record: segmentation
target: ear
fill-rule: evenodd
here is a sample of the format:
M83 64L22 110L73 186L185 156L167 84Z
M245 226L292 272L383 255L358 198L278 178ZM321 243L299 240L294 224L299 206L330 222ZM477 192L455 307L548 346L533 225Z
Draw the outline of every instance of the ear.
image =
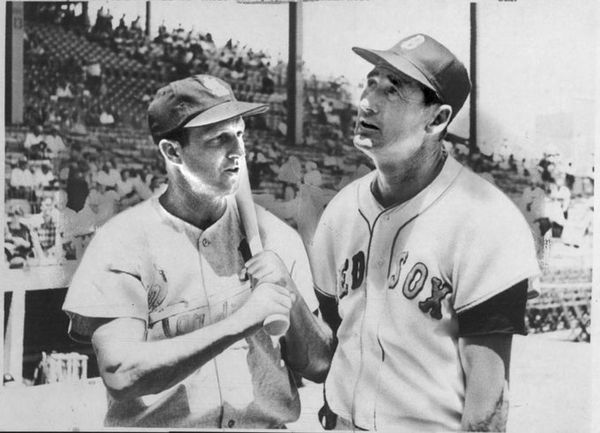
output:
M444 104L440 104L435 110L434 115L431 121L427 124L426 128L426 132L430 134L439 134L446 129L450 121L452 114L452 109L450 105Z
M181 164L181 146L179 142L173 140L161 139L159 143L158 142L159 149L165 160L170 162L174 164Z

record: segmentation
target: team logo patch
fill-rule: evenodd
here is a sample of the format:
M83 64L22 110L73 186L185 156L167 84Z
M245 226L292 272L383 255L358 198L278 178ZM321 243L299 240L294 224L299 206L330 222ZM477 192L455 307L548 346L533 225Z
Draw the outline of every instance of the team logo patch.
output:
M401 48L404 50L412 50L423 44L425 40L424 36L419 34L414 36L409 39L408 39L401 44Z
M167 293L167 279L164 270L155 268L160 277L160 279L157 278L155 281L159 281L150 285L147 295L148 305L150 311L154 311L162 304L166 297Z
M156 283L151 285L148 291L148 306L151 312L155 310L162 304L166 297L167 290L166 286Z
M215 96L220 97L229 95L229 90L221 83L216 79L212 77L204 77L202 80L202 84L212 92Z

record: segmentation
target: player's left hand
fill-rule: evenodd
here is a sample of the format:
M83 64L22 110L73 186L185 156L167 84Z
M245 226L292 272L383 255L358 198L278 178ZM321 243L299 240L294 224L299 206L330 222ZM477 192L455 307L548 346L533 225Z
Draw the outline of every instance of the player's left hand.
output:
M279 285L283 287L291 288L293 287L291 277L287 268L279 256L272 251L268 250L264 250L247 261L242 271L242 277L246 273L251 277L257 281L257 285L261 283L269 283Z

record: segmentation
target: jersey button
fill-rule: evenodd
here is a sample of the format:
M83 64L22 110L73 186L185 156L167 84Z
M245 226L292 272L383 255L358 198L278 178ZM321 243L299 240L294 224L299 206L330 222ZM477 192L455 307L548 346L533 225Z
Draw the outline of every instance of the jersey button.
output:
M229 420L227 425L228 425L229 428L233 428L234 424L235 426L235 421L231 419L232 420Z
M205 238L206 239L202 239L202 244L204 247L208 247L206 246L210 245L210 241L209 240Z

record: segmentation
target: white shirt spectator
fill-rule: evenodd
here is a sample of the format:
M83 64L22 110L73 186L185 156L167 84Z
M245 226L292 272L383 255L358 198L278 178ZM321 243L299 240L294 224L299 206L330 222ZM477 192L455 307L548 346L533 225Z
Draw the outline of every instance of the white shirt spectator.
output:
M62 138L62 137L54 133L50 134L47 134L44 138L47 145L47 149L50 154L53 155L66 151L66 147Z
M10 184L11 186L16 188L21 187L32 188L34 184L34 180L33 175L28 168L23 169L16 167L11 171Z
M88 75L98 77L101 75L101 66L99 62L94 62L87 66L86 70Z
M96 175L95 181L100 184L106 187L114 187L118 184L117 183L120 178L120 175L117 179L109 170L108 174L105 170L100 170Z
M27 132L25 137L24 146L25 149L29 149L34 145L36 145L44 141L45 141L45 136L41 133L38 134L34 132Z
M563 212L567 211L569 207L571 199L571 192L567 186L563 185L557 188L554 196L555 198L560 204Z
M142 200L146 200L146 199L151 197L152 196L152 192L148 185L141 180L139 176L135 176L137 177L131 179L133 184L133 188L134 188L136 192Z
M113 116L112 114L105 111L102 111L102 112L99 119L101 124L104 125L110 125L114 124L115 121Z
M50 187L52 182L55 180L55 177L51 170L47 170L45 174L40 166L35 171L33 175L33 181L35 187L42 187L40 188Z
M70 84L68 82L64 87L58 86L56 92L56 97L61 98L73 98L73 94L70 88Z

